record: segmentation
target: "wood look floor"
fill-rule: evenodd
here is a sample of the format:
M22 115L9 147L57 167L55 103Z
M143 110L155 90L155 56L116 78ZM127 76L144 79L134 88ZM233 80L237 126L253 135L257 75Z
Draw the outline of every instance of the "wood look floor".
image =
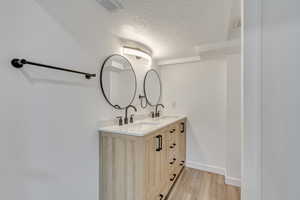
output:
M168 200L240 200L240 188L231 186L225 184L224 176L219 175L201 171L189 168L185 168L170 193Z

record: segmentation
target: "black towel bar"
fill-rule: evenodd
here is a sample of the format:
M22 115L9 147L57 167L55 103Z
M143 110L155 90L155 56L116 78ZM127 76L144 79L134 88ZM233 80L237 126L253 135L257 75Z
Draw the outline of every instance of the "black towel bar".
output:
M31 62L24 59L16 59L16 58L12 60L11 63L15 68L21 68L26 64L32 65L40 67L53 69L56 70L64 71L74 73L85 75L86 80L87 79L90 79L92 77L96 77L96 74L92 74L78 71L73 70L59 67L52 66L38 63Z

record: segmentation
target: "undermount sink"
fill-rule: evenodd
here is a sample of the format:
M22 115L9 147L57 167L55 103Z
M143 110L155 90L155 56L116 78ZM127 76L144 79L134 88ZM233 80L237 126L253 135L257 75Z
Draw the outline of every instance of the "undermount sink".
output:
M180 117L178 116L164 116L160 117L160 119L174 119Z
M180 116L160 116L162 117L151 119L154 121L158 121L171 120L178 118Z
M145 130L150 128L154 128L152 127L159 125L159 123L149 122L139 122L128 126L129 129L138 130Z

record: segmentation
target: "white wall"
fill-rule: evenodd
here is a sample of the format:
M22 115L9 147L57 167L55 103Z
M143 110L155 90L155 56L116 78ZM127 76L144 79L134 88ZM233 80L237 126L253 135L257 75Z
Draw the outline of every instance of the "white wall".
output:
M226 143L226 182L234 184L239 185L241 176L241 140L242 126L241 109L242 104L241 100L242 98L241 89L242 85L241 84L241 54L236 54L234 55L230 55L226 57L227 65L227 120Z
M227 56L226 59L218 59L193 63L165 66L160 69L163 87L163 102L166 106L167 113L172 114L177 114L179 113L187 115L188 119L187 134L188 132L187 145L187 161L188 166L217 173L226 175L226 183L239 186L241 175L241 83L241 58L240 54Z
M300 81L299 77L300 73L300 62L299 58L300 46L299 33L300 35L300 14L299 12L300 2L295 0L279 1L264 0L262 4L262 81L263 106L262 113L263 119L262 126L262 199L271 199L275 200L284 199L299 199L300 193L298 181L300 177L299 171L300 163L299 155L300 127L299 118L300 108L299 104L300 100L300 92L299 87Z
M299 37L300 29L299 23L300 15L299 10L300 2L295 0L280 1L264 0L265 1L258 0L256 1L245 1L245 11L247 11L245 17L245 44L244 48L245 54L245 97L245 135L244 146L246 146L244 161L245 165L244 172L246 176L246 181L243 190L245 200L260 199L266 200L270 199L274 200L285 199L292 200L299 199L300 193L298 181L300 177L299 169L300 165L299 155L300 127L299 120L300 106L299 77L300 71L299 66L300 62L299 57L300 44ZM261 114L260 122L255 122L253 119L255 113ZM256 149L258 143L260 150ZM258 153L262 155L254 155Z
M0 46L0 113L0 156L1 160L0 169L0 199L7 199L11 200L66 199L80 200L87 199L98 200L99 158L99 138L96 128L97 121L111 118L118 114L105 101L99 89L99 73L101 64L106 56L119 51L119 43L111 34L108 27L110 16L94 1L76 1L56 0L51 1L41 0L4 0L0 2L1 23ZM78 75L28 66L21 70L13 68L9 63L14 56L48 64L71 67L78 70L97 73L97 78L87 80ZM146 70L143 65L134 66L141 80Z
M262 142L261 138L262 132L262 114L261 109L262 93L261 84L262 80L261 65L262 58L261 53L261 22L262 18L261 13L261 0L254 0L250 1L243 1L243 26L242 30L243 42L243 57L242 55L243 63L243 114L242 151L242 181L241 194L242 200L250 200L254 199L261 200L261 146Z
M188 165L192 165L199 168L208 168L220 173L225 173L226 162L225 158L226 152L225 146L226 134L226 130L227 78L226 62L222 60L216 60L214 61L206 61L195 63L191 63L178 65L166 66L160 69L163 87L163 102L166 106L167 113L179 113L187 115L188 119L187 130L187 157Z

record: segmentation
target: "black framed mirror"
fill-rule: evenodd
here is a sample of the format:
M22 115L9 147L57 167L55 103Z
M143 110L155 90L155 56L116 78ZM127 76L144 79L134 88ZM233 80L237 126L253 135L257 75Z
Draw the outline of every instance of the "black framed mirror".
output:
M143 89L144 89L144 93L147 103L151 106L156 106L160 101L161 100L162 88L161 80L159 74L156 70L152 69L146 73L144 80Z
M103 63L100 74L100 82L101 90L107 102L116 109L124 109L133 102L136 95L137 85L137 80L135 72L129 60L123 56L118 54L114 54L105 59Z

